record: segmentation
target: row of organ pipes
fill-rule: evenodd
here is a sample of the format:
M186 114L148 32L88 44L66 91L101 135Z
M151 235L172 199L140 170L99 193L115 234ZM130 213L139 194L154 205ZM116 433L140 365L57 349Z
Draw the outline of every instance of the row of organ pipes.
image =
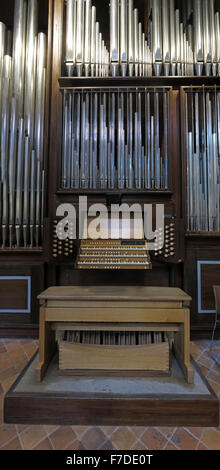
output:
M200 89L192 88L186 89L185 100L185 111L187 175L187 227L189 231L203 232L220 232L220 89L215 87L209 90L202 86Z
M109 331L75 331L67 330L69 331L59 332L58 341L65 341L69 343L86 344L109 345L144 345L159 344L163 343L167 341L167 337L165 333L160 331L159 332L155 331L149 332L119 331L115 332Z
M43 236L43 204L45 174L44 157L44 128L45 106L46 71L47 38L44 33L38 33L38 0L15 0L13 34L6 27L1 21L0 26L0 164L1 168L0 181L0 241L2 248L33 248L41 245Z
M145 8L144 18L140 18L139 10L135 6L135 0L110 0L109 13L110 36L109 41L105 42L102 35L100 23L96 21L96 7L92 4L92 0L66 0L66 53L65 60L67 76L90 76L94 77L117 76L167 76L220 75L220 0L186 0L182 2L171 0L144 0Z
M169 188L168 162L169 120L169 88L134 88L124 89L115 89L71 90L63 89L63 132L61 189L88 189L95 190L100 189L160 190Z

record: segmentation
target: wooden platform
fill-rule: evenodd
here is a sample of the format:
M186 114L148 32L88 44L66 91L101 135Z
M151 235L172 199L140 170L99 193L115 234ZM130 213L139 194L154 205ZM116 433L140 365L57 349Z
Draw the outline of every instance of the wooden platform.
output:
M183 374L176 360L172 357L171 377L131 378L111 378L99 377L95 378L67 377L60 376L58 372L58 357L54 356L42 382L35 382L35 368L39 357L35 356L6 395L4 406L4 419L6 423L66 425L156 426L194 426L215 427L219 426L219 400L193 361L192 364L195 376L194 384L187 384Z

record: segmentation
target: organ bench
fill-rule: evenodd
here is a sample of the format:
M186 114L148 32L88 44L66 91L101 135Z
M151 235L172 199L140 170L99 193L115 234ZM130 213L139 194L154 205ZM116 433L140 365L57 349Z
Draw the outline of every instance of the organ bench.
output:
M188 383L193 383L193 369L190 363L190 316L189 303L191 299L186 293L177 288L130 286L75 286L67 287L53 287L49 288L38 296L40 303L39 355L39 361L36 368L36 378L38 382L42 380L56 348L56 330L64 330L99 329L104 326L105 331L121 330L126 331L155 331L174 332L174 352L184 373L185 378ZM77 358L83 357L86 365L90 348L86 347L83 353L82 345L75 345L80 347ZM138 366L139 352L144 353L136 346L132 346ZM112 350L117 347L119 352L123 351L123 346L112 346ZM129 362L126 358L126 348L124 347L125 361ZM143 361L142 353L139 360ZM84 373L88 372L84 366ZM82 371L78 369L78 376ZM112 368L115 369L115 360ZM155 370L159 369L156 363ZM93 369L97 369L95 363ZM146 354L146 365L147 363L147 352ZM117 370L120 371L120 365Z

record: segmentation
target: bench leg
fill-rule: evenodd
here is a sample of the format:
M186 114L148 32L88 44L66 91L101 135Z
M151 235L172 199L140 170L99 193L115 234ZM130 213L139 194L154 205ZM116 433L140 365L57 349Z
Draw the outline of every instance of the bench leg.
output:
M175 355L184 373L187 382L190 384L194 382L194 370L191 364L190 359L190 313L189 309L185 309L185 314L184 323L180 327L180 331L174 335L174 349Z
M40 307L40 315L39 338L39 361L36 368L35 372L36 380L41 382L43 378L56 348L55 332L50 329L50 324L45 321L45 307L44 305Z

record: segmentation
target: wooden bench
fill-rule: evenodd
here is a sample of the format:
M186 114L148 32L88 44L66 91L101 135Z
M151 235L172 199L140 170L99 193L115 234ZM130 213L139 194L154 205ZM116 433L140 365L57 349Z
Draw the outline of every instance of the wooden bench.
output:
M36 370L36 380L42 380L56 348L55 331L65 329L65 330L87 328L101 328L104 324L105 329L119 328L123 326L124 331L134 329L141 330L170 331L174 332L174 353L182 368L187 382L192 383L194 378L193 369L190 363L190 314L189 305L191 298L179 288L119 286L98 286L82 287L74 286L72 287L51 287L38 296L40 304L39 349L39 360Z

